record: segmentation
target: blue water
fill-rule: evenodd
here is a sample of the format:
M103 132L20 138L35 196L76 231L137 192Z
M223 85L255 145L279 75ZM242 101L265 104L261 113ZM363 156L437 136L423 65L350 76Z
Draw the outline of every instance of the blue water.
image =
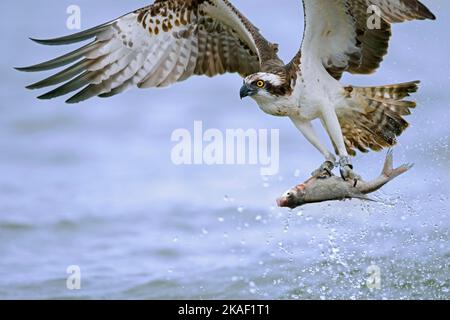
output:
M17 73L11 68L47 59L69 48L40 47L27 40L27 36L48 37L69 33L65 28L65 11L71 1L46 1L29 11L29 3L6 1L1 2L2 50L0 54L0 298L63 299L93 298L108 299L181 299L449 299L449 219L450 157L449 148L450 68L447 62L449 54L450 3L424 0L440 18L437 22L418 22L395 26L390 52L379 72L369 77L345 77L345 82L360 85L386 84L421 79L424 83L416 97L420 105L409 119L411 127L401 138L395 153L397 163L416 162L414 170L398 179L377 194L380 203L353 201L314 205L291 211L275 208L275 199L288 188L302 180L320 163L321 157L298 133L289 122L262 114L250 100L241 102L238 95L241 78L231 75L212 79L196 78L166 90L135 90L108 100L94 99L80 105L68 106L60 100L42 102L35 99L37 92L25 91L24 86L39 79L39 75ZM170 159L172 131L179 128L192 129L195 120L201 120L207 128L281 129L281 174L265 179L261 178L258 166L175 166ZM269 39L280 43L282 57L288 61L299 45L300 33L287 34L284 28L303 30L302 14L297 1L284 1L283 6L264 0L256 12L251 2L234 0L235 4L252 19ZM142 1L80 1L84 28L95 25L144 5ZM368 178L375 177L381 169L384 154L372 153L355 158L356 169ZM81 290L66 289L67 268L70 264L81 267ZM367 289L368 266L380 267L381 289Z

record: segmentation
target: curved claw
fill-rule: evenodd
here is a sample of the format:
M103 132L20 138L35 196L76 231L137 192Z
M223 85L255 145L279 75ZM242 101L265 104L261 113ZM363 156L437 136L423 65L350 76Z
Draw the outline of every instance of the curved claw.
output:
M357 182L362 179L361 176L360 176L353 171L353 166L350 158L348 157L342 157L339 162L340 169L340 173L342 178L347 181L354 181L356 187Z
M313 177L322 178L328 178L333 176L332 170L335 168L335 163L327 160L316 170L313 173L312 171L312 175Z
M356 187L357 182L362 179L360 175L356 174L353 170L349 165L345 165L340 168L340 172L342 179L344 179L346 181L354 181Z

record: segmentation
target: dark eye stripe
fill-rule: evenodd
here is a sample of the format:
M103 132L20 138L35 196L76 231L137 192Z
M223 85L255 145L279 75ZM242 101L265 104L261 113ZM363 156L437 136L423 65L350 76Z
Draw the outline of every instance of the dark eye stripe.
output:
M289 91L290 87L290 86L287 85L275 86L269 82L265 84L265 90L271 94L277 96L284 96L290 93Z

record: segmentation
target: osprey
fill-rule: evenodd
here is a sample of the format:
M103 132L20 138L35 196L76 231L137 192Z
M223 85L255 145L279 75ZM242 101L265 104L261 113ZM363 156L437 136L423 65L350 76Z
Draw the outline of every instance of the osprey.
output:
M91 29L68 36L47 40L31 39L43 45L65 45L95 39L79 49L55 59L18 70L31 72L48 70L73 64L55 75L26 87L36 89L65 83L38 98L50 99L80 90L66 102L77 103L95 96L110 97L136 86L140 88L164 87L196 75L213 76L226 73L238 73L245 79L239 96L253 98L263 111L271 115L288 117L312 145L323 154L325 161L312 175L329 175L336 165L340 165L341 175L346 179L356 179L350 157L355 155L357 150L362 152L377 151L395 145L397 137L409 126L403 117L410 114L416 103L403 100L418 89L418 81L386 86L362 87L343 85L340 80L344 72L355 74L371 74L378 68L386 53L391 35L391 24L417 19L435 19L434 14L417 0L303 0L305 19L305 30L300 50L287 65L277 56L278 46L265 39L254 25L227 0L156 0L153 4ZM332 141L339 162L318 137L310 122L319 118ZM374 12L378 17L378 25L374 29L369 22Z

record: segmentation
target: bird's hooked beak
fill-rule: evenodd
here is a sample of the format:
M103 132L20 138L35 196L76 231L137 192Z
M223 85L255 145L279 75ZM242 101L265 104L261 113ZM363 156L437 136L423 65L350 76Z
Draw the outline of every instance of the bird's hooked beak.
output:
M250 85L244 83L240 90L240 98L242 99L246 97L250 97L256 94L258 90Z

